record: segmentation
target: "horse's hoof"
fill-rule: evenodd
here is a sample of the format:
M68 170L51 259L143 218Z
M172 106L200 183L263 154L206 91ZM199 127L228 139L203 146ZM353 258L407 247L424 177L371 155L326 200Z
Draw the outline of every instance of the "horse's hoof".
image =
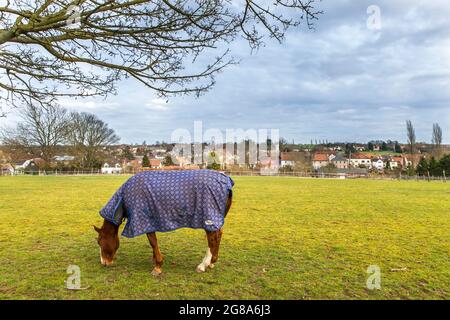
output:
M210 264L208 267L212 269L216 266L214 264Z
M198 273L202 273L206 271L204 265L199 265L198 267L197 265L196 272Z
M155 269L157 268L153 269L152 273L151 271L152 276L157 277L161 275L162 274L162 270L160 269Z

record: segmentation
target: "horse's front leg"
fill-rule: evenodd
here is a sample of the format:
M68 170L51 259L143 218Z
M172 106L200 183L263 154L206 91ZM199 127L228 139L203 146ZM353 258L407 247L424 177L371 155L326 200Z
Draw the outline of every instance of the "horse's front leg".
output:
M214 267L214 263L217 262L220 243L223 232L221 228L220 230L212 232L210 232L206 231L207 238L208 242L208 247L205 256L202 261L197 267L196 271L199 272L205 272L208 267L213 268Z
M147 236L151 246L153 250L153 260L155 264L155 266L152 272L153 277L154 276L159 276L162 272L163 256L160 251L157 240L156 234L154 232L152 233L147 233Z

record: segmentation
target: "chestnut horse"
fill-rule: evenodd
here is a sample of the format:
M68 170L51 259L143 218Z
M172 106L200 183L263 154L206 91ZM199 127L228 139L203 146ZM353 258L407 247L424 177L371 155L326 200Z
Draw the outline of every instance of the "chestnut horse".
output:
M101 228L94 226L95 231L98 233L97 241L100 247L100 260L102 265L107 266L111 265L119 246L119 227L105 219ZM210 232L205 230L207 238L208 246L206 254L201 263L197 266L196 271L199 272L205 272L208 267L213 268L218 258L218 253L223 231L222 227L220 230ZM155 232L146 234L151 246L153 250L153 259L155 266L151 274L158 277L162 272L162 266L164 258L160 251ZM226 205L225 218L232 205L232 195L229 194Z

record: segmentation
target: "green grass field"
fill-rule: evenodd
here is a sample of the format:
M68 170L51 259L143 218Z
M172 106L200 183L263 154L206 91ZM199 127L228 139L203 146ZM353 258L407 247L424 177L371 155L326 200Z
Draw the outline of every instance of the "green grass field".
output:
M127 177L87 177L0 177L0 299L258 299L450 299L450 183L434 182L355 180L332 180L262 177L236 177L234 204L226 221L219 260L215 268L203 274L195 274L195 267L202 260L206 246L204 231L184 229L158 235L161 248L165 256L164 273L159 279L152 277L151 249L145 236L129 239L123 238L114 266L108 268L102 267L99 261L99 251L92 226L102 224L98 211ZM65 288L66 268L73 264L81 267L81 286L89 289L74 292ZM381 290L366 289L367 269L370 264L381 268Z

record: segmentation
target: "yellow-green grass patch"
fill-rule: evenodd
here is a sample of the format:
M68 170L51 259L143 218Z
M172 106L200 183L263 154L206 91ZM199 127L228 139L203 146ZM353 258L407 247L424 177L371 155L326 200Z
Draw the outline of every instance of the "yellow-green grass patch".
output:
M235 177L234 202L225 224L217 267L204 274L195 274L195 268L205 254L206 242L203 230L184 229L158 235L161 249L165 256L164 273L159 279L152 276L151 250L145 235L133 239L121 238L121 244L114 266L107 268L101 266L95 232L91 226L102 224L98 212L128 176L93 176L49 177L0 177L0 299L334 299L448 299L450 288L450 183L437 182L303 179L274 177ZM66 270L69 265L78 265L81 270L81 286L90 288L80 291L68 291L64 282L68 276ZM381 270L381 290L369 290L366 286L368 265L378 265Z

